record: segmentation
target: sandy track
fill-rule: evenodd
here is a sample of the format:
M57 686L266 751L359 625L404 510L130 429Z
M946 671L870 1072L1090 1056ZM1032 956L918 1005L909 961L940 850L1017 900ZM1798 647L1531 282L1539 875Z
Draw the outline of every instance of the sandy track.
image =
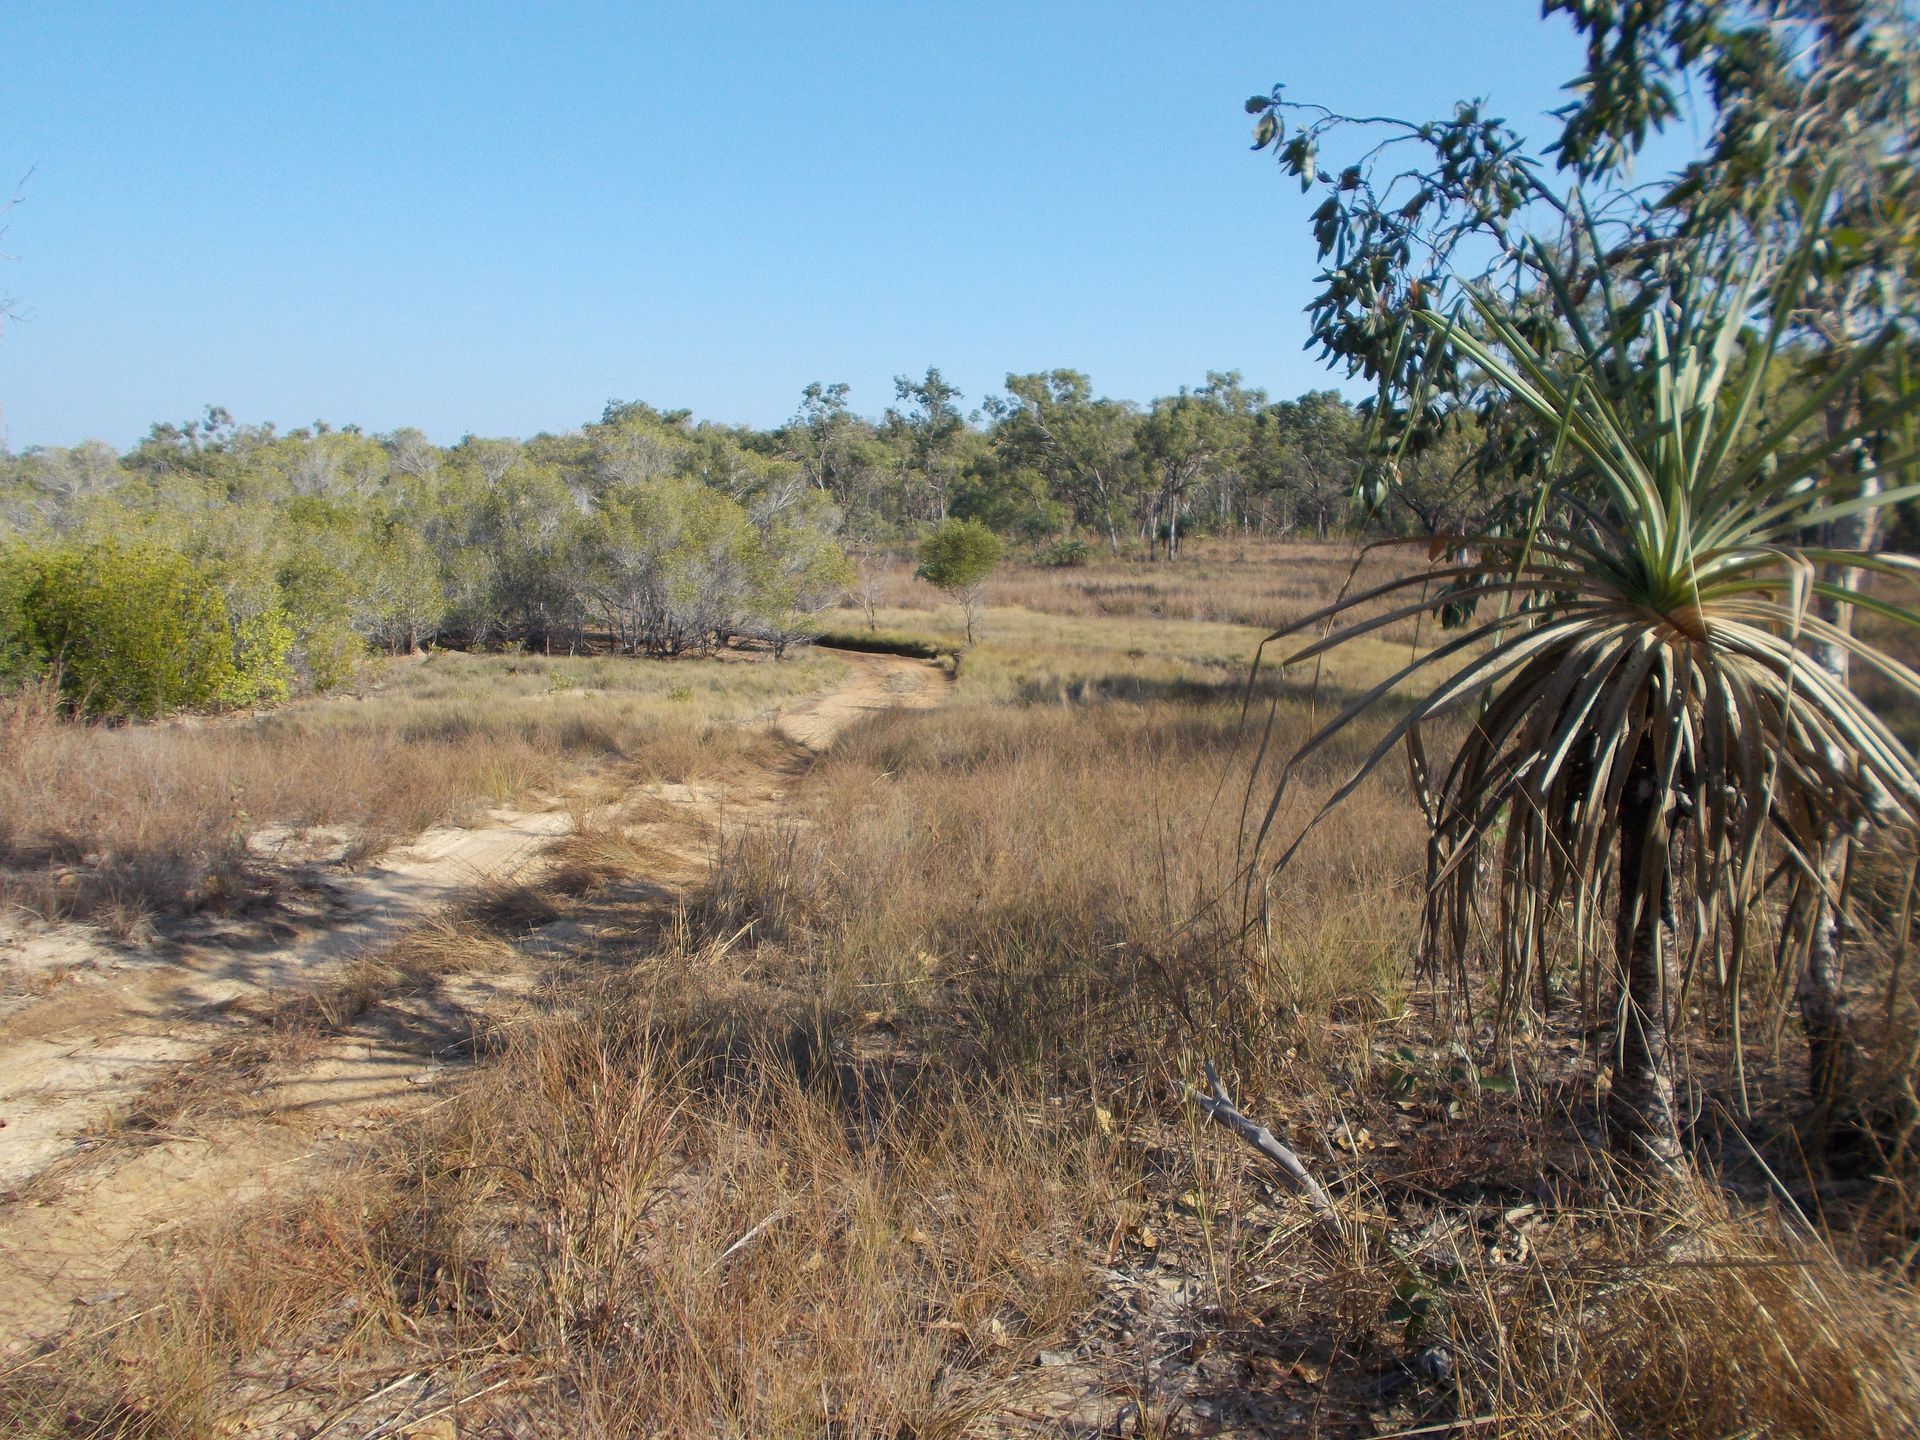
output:
M546 842L568 829L567 814L494 811L473 828L436 827L357 874L329 875L324 882L330 914L284 944L230 946L215 936L140 952L110 947L71 927L18 934L0 953L12 971L46 972L50 962L70 970L42 996L0 1022L0 1194L16 1190L68 1151L99 1118L152 1083L157 1068L201 1052L231 1028L224 1014L242 1000L309 985L353 957L390 941L480 885L523 874Z
M874 713L894 708L921 709L940 703L948 681L936 664L892 655L837 652L854 667L854 673L842 685L781 713L775 724L781 734L811 752L824 751L844 728Z
M248 1197L289 1179L339 1137L389 1120L418 1103L449 1070L441 1041L519 1002L564 945L564 936L537 936L505 971L460 977L442 1000L454 1013L416 1017L420 1024L338 1037L292 1070L265 1076L240 1106L187 1134L147 1136L139 1145L102 1139L101 1125L153 1087L245 1034L267 1004L325 983L353 958L397 939L484 885L536 880L550 842L571 830L568 812L557 806L543 811L494 811L476 826L432 829L358 874L307 866L327 901L302 932L267 943L218 932L142 952L118 949L81 927L16 927L0 934L0 967L7 983L0 1019L0 1271L0 1346L57 1328L74 1308L113 1294L115 1277L131 1247L160 1237L172 1223ZM774 716L774 730L797 747L787 762L764 762L714 785L649 787L648 800L694 822L776 809L795 776L848 725L887 708L928 708L942 699L947 677L929 661L846 652L853 673L837 687ZM660 887L682 892L703 874L702 859L662 821Z

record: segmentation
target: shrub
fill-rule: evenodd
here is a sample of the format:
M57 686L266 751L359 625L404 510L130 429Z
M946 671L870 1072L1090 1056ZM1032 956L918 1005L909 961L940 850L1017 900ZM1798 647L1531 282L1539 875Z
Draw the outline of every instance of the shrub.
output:
M53 676L66 706L89 715L142 719L180 708L220 708L285 697L292 635L284 613L275 607L233 627L219 588L182 555L165 548L108 543L50 548L16 546L0 560L0 676L17 682Z
M366 652L365 640L346 621L330 618L317 622L307 619L298 638L298 660L312 690L322 692L332 690L351 678Z
M1086 544L1077 538L1066 538L1050 544L1038 553L1036 560L1040 566L1051 568L1076 568L1085 566L1090 562L1091 554Z
M921 542L919 575L960 603L965 614L967 639L970 644L975 638L975 614L983 596L983 584L998 563L1002 548L1000 538L976 520L949 520L939 525Z

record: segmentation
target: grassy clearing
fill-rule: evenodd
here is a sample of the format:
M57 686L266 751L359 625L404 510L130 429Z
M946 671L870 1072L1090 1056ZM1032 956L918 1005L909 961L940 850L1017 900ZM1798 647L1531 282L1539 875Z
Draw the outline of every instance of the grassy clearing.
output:
M14 696L0 710L0 898L51 917L98 918L125 932L151 911L233 904L244 890L248 836L267 826L343 828L360 858L432 825L466 822L483 809L550 795L589 772L609 768L679 782L717 772L759 739L739 724L831 684L845 673L844 661L812 652L792 661L662 662L633 659L440 655L379 665L349 694L298 703L265 715L213 722L111 727L63 723L40 694Z
M1187 700L1241 693L1266 631L1224 622L1134 616L1111 620L993 604L986 613L976 645L964 645L964 627L956 606L937 610L877 609L878 630L865 633L864 619L853 612L836 612L830 620L852 638L870 632L890 646L911 653L955 654L959 700L976 703L1083 704L1100 700ZM1330 656L1317 672L1305 666L1282 681L1276 668L1268 673L1268 694L1283 686L1301 694L1317 688L1328 701L1391 673L1419 653L1411 626L1403 639L1364 639ZM1270 646L1264 662L1272 666L1288 651Z
M1243 626L1262 631L1321 607L1345 584L1359 588L1386 579L1400 563L1392 546L1359 557L1348 542L1278 542L1248 538L1193 540L1175 563L1110 558L1099 552L1081 567L1041 567L1009 558L988 582L990 603L1058 615L1113 619L1137 618L1210 622ZM915 577L913 562L903 561L886 570L875 592L877 606L898 610L939 610L949 603L938 591Z
M861 636L904 653L955 655L961 700L1023 704L1195 697L1241 691L1260 643L1274 628L1312 613L1345 583L1361 588L1388 577L1392 551L1357 558L1351 546L1200 542L1177 564L1105 560L1070 570L1008 563L989 581L978 645L966 646L962 612L903 563L885 573L870 627L864 612L846 608L825 617L831 633L857 643ZM1408 621L1385 627L1283 682L1294 691L1318 690L1329 699L1380 679L1411 660L1436 634L1433 624ZM1278 662L1298 643L1268 651L1266 662Z
M24 1435L196 1435L335 1422L348 1431L445 1412L475 1435L1476 1434L1553 1437L1907 1436L1920 1403L1920 1305L1911 1286L1894 1210L1837 1194L1734 1200L1714 1184L1651 1189L1615 1172L1580 1136L1596 1104L1600 1057L1551 1023L1499 1054L1413 975L1424 827L1396 780L1372 779L1242 925L1235 873L1246 757L1235 703L1207 689L1122 684L1207 668L1211 632L1190 621L1126 622L1104 633L1062 616L1031 621L1032 673L1092 680L1065 704L1040 704L984 665L943 710L875 716L815 765L785 816L726 836L705 891L687 908L626 898L650 865L644 842L614 831L580 838L576 878L546 895L555 916L593 915L611 937L451 1100L302 1190L186 1237L117 1313L82 1318L71 1337L0 1384L0 1419ZM1281 1129L1338 1197L1348 1233L1329 1241L1258 1160L1178 1100L1204 1057L1217 1061L1247 1112ZM1304 776L1283 824L1319 803L1348 752ZM1311 722L1305 699L1282 696L1278 723L1294 738Z

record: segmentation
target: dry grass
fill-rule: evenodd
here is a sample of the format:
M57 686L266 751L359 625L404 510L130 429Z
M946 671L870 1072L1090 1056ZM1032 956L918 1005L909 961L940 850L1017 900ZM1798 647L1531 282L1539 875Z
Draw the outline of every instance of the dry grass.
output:
M1212 633L1193 620L1090 622L1069 614L1035 626L1026 663L1068 692L1032 695L984 663L944 710L879 716L842 738L779 819L727 835L704 893L685 911L621 897L658 862L647 836L610 825L579 838L546 895L493 897L502 924L592 912L610 938L450 1099L306 1189L184 1240L134 1298L0 1382L0 1426L39 1436L363 1433L456 1412L461 1435L1480 1434L1537 1437L1911 1435L1920 1404L1920 1302L1899 1269L1872 1266L1837 1209L1815 1230L1788 1203L1618 1174L1581 1137L1599 1067L1579 1036L1547 1026L1502 1055L1437 1009L1411 973L1424 830L1397 783L1371 780L1242 925L1235 875L1246 757L1236 704L1203 682ZM1218 1060L1245 1109L1282 1130L1337 1196L1348 1234L1331 1243L1255 1158L1177 1099L1203 1057ZM1349 753L1304 776L1283 827L1316 805ZM1311 722L1308 699L1281 696L1283 743ZM1185 666L1196 684L1151 686Z
M1078 1147L1032 1136L1006 1103L947 1115L945 1125L853 1128L825 1075L807 1081L771 1046L719 1083L695 1059L708 985L701 956L683 956L675 977L602 984L565 1017L517 1032L495 1064L456 1103L331 1183L198 1235L185 1249L160 1302L98 1346L76 1344L22 1370L0 1396L0 1414L22 1435L200 1435L258 1421L258 1377L295 1382L306 1406L345 1407L395 1366L437 1369L456 1393L504 1376L513 1387L493 1408L517 1428L576 1435L686 1434L955 1433L1061 1326L1087 1292L1074 1249L1076 1187L1062 1179ZM323 1338L323 1353L299 1353L288 1337Z
M966 646L963 616L939 592L916 578L906 561L887 571L870 631L864 613L849 608L828 617L833 633L958 654L961 698L1022 704L1175 698L1239 692L1264 636L1315 611L1345 584L1356 589L1381 582L1403 561L1391 551L1363 555L1355 545L1217 541L1196 545L1179 562L1101 561L1083 568L1059 569L1008 564L990 582L979 644ZM1371 683L1411 660L1437 633L1433 621L1391 624L1327 656L1316 669L1288 676L1287 686L1333 697ZM1298 644L1270 649L1264 660L1273 665Z
M266 826L341 827L357 836L352 853L363 860L399 838L560 788L586 774L616 767L623 773L679 782L719 772L757 737L738 723L828 685L844 673L844 662L818 653L788 662L683 663L600 658L571 660L450 654L386 666L357 694L300 703L261 717L222 722L110 727L62 722L47 696L29 692L0 700L0 897L50 917L94 917L127 934L150 911L217 906L239 900L250 835Z
M1054 615L1111 619L1151 619L1230 624L1265 631L1321 607L1345 584L1357 588L1384 580L1406 563L1395 554L1420 555L1419 551L1376 550L1364 555L1354 541L1286 542L1246 538L1191 541L1176 562L1110 558L1097 552L1084 567L1042 567L1009 558L989 582L990 602ZM875 596L878 606L899 610L939 611L949 603L937 590L914 577L915 563L904 558L885 571Z

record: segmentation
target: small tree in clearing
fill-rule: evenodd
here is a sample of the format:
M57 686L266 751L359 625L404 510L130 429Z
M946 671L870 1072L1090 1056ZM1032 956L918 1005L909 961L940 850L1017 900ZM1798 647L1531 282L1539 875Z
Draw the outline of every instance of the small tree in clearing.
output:
M965 618L967 643L974 643L976 612L983 602L985 582L998 563L1002 548L999 538L977 520L946 520L921 541L919 576L946 593L961 605Z

